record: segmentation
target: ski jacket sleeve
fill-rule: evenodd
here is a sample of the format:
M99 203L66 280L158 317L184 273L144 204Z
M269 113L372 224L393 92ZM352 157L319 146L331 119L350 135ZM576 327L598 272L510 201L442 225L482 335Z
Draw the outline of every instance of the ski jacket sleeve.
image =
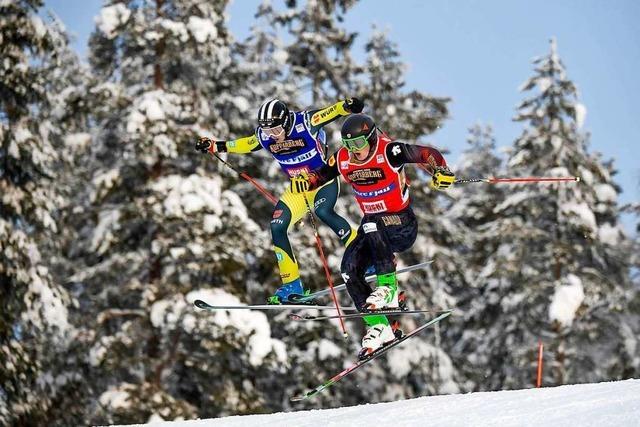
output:
M309 119L310 129L313 134L323 127L341 117L351 114L352 112L349 106L349 100L342 100L330 106L321 109L311 110L307 112Z
M337 165L337 157L338 153L337 152L332 155L328 159L326 164L310 173L309 178L310 190L316 189L339 175L339 171Z
M414 163L423 164L429 173L433 174L434 168L446 168L447 164L442 154L435 148L399 142L396 141L389 144L386 149L387 158L392 166L398 168L407 163Z
M232 140L222 141L216 148L221 152L226 152L238 154L245 154L257 151L261 149L262 147L258 140L258 138L256 134L253 135Z

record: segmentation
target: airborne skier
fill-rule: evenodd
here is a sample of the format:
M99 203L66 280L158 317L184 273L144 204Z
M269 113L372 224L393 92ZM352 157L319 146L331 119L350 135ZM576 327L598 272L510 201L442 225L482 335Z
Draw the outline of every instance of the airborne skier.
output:
M312 190L342 175L346 182L352 185L356 199L364 215L354 241L346 248L341 265L341 271L349 293L357 309L362 312L399 308L398 289L394 260L394 252L401 252L410 248L416 240L418 228L417 221L412 209L404 167L408 163L424 164L431 176L430 187L439 190L445 190L455 182L455 175L450 171L442 154L433 148L393 141L378 131L372 118L363 114L353 114L346 119L341 129L342 147L328 160L327 164L308 174L302 174L292 180L292 192L299 192ZM385 314L375 314L363 318L367 327L359 357L364 358L395 339L394 331ZM373 291L365 280L365 272L372 263L376 267L377 285Z
M307 173L326 164L324 126L343 116L363 111L364 103L356 98L349 98L322 109L303 111L290 111L285 103L277 99L269 100L262 105L258 112L258 125L253 135L234 140L222 141L214 141L207 137L201 137L195 146L196 150L206 153L214 153L225 152L243 154L251 153L264 148L278 161L283 171L291 179L302 173ZM344 245L348 246L355 238L356 232L346 219L336 213L334 209L339 191L339 181L334 179L329 179L304 195L292 192L287 189L276 204L272 213L271 228L272 240L280 272L282 284L269 299L269 303L278 304L290 302L290 297L297 295L302 296L306 292L300 278L298 263L288 237L288 230L305 215L306 210L305 197L310 201L318 217L334 231Z

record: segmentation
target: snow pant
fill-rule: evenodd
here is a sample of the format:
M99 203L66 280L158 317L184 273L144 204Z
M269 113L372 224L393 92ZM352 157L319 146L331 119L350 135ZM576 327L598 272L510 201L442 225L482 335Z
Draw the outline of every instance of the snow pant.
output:
M365 280L365 273L368 267L374 265L378 276L395 272L394 252L401 252L410 248L416 240L418 229L417 221L413 210L409 206L400 212L390 213L368 214L363 217L355 239L346 249L341 264L341 272L349 293L357 309L362 311L367 298L371 293L372 289Z
M336 213L334 209L340 189L338 179L333 179L317 189L304 193L292 193L288 188L277 203L272 214L271 227L272 240L280 272L282 283L287 284L299 280L299 268L288 237L288 232L294 224L307 215L307 206L305 202L305 197L319 219L331 228L340 239L344 245L349 245L356 235L356 230L346 219Z

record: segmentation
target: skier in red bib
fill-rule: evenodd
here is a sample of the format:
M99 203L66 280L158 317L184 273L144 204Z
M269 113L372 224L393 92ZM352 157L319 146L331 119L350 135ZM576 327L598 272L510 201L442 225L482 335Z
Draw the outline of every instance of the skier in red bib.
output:
M434 148L393 141L378 131L372 118L363 114L353 114L345 120L341 132L343 147L330 157L327 164L307 175L300 176L292 181L292 191L297 192L315 188L340 175L352 186L357 201L364 215L355 240L346 248L341 265L341 271L349 293L357 309L363 312L399 307L399 294L395 270L394 253L408 250L416 240L418 228L416 218L411 207L408 183L403 169L406 163L423 163L432 176L430 186L437 190L445 190L455 182L455 175L450 171L442 154ZM359 357L365 358L379 348L395 339L394 330L385 315L379 314L363 317L367 327ZM372 263L376 267L377 285L373 292L365 279L365 272Z

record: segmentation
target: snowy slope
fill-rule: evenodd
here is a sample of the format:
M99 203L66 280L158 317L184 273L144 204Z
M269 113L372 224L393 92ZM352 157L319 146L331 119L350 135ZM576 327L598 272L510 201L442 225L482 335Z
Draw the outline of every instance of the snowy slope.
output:
M562 387L427 397L401 401L324 410L303 411L262 415L240 416L206 420L157 423L152 424L173 427L220 426L241 427L257 426L268 427L294 426L300 427L355 426L395 427L414 426L547 426L564 426L578 427L589 426L640 426L640 380L625 381L594 384L570 385Z

